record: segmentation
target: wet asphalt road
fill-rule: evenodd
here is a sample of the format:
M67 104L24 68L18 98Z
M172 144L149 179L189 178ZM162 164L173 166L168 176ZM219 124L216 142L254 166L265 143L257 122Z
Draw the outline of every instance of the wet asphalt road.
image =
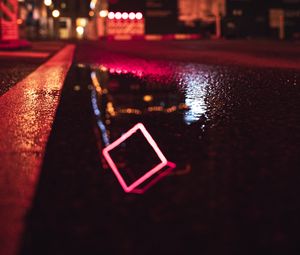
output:
M208 58L204 60L184 57L189 50L169 47L179 54L165 58L163 50L159 58L160 43L152 45L148 55L144 50L148 46L142 45L142 50L134 52L133 48L118 48L116 44L101 46L84 42L78 46L73 66L68 75L47 147L43 166L32 209L28 214L21 254L222 254L298 254L299 230L299 156L300 72L295 59L287 54L285 59L275 62L264 55L248 49L246 60L235 59L236 55L218 59ZM173 94L189 107L186 111L170 117L155 116L152 123L147 117L141 117L148 125L149 129L169 159L178 165L177 173L187 166L189 171L167 177L142 195L125 194L110 170L104 169L101 155L102 143L91 105L91 70L95 70L101 64L111 73L112 79L118 80L121 74L137 77L147 85L171 86ZM118 123L130 126L132 121L129 117ZM116 129L120 128L116 124L110 127L112 137ZM256 59L265 57L264 65ZM157 55L150 55L156 48ZM295 47L295 55L300 53ZM230 51L225 47L224 54Z

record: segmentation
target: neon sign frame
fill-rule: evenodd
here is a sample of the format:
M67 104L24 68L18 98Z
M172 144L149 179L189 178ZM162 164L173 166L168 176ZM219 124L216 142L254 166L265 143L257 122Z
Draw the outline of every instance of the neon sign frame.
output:
M102 152L104 157L118 180L121 186L126 193L139 193L139 194L143 193L151 186L164 176L166 175L176 167L176 164L169 162L161 151L156 143L142 123L138 123L119 138L115 141L104 148ZM159 158L161 162L147 172L142 176L129 185L125 181L113 160L110 155L109 152L118 146L127 139L131 136L138 131L140 130L148 142L154 150ZM146 181L164 168L165 167L169 168L162 174L158 176L147 184L147 185L142 188L138 188Z

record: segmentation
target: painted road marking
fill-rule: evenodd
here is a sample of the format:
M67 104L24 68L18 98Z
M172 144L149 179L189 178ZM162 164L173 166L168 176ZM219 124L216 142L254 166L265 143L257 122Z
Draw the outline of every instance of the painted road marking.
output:
M0 98L0 209L0 223L1 227L0 238L1 242L0 249L0 254L13 255L17 253L18 247L24 227L24 217L31 205L43 160L46 145L51 129L60 97L63 84L73 59L75 45L68 45L62 50L2 96Z
M46 58L51 54L48 52L39 52L21 51L17 52L13 51L0 51L0 57L12 57L29 58Z

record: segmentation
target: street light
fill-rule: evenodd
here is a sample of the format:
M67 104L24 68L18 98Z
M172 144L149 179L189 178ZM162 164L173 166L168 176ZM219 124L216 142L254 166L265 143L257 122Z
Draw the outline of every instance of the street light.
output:
M56 9L52 11L52 15L54 18L58 18L60 15L60 14L59 10Z

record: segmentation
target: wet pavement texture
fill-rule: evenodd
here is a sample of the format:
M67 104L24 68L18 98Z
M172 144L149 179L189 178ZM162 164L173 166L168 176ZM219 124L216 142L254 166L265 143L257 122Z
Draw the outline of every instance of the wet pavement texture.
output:
M46 146L59 101L61 89L68 71L73 59L74 45L69 45L21 81L0 97L0 127L0 223L1 227L0 236L0 254L13 255L18 248L18 242L23 231L24 223L24 215L32 205L32 199L35 193L35 188L39 178L40 169L43 161Z
M237 40L230 41L224 40L201 40L199 41L144 41L103 41L95 43L90 42L86 42L79 45L79 50L78 61L89 63L94 62L99 63L99 54L95 54L100 51L102 52L101 61L109 60L124 61L125 56L130 58L135 57L141 58L145 61L155 59L184 62L188 62L212 65L233 66L259 67L276 68L289 68L299 70L300 62L300 43L297 41L293 42L289 42L246 40L241 41ZM118 58L121 54L124 58ZM111 56L118 55L115 57Z
M67 77L49 141L33 206L26 219L27 225L20 254L213 254L298 254L299 230L299 195L300 89L300 73L298 69L261 67L253 62L243 65L200 63L201 59L195 62L165 59L149 55L144 57L102 48L96 51L97 46L83 45L78 46L75 62ZM104 114L102 119L111 142L137 122L143 122L168 159L178 165L175 170L142 195L125 194L112 172L107 167L100 152L104 148L103 133L98 128L90 97L95 89L90 75L94 71L101 86L107 84L106 100L98 90L98 105ZM136 152L128 155L127 161L135 162L137 153L145 157L142 151L131 145ZM147 94L153 97L151 103L141 99Z
M7 54L12 53L12 56L8 56L6 55L2 57L0 53L0 96L7 92L10 88L16 84L32 72L48 59L56 52L63 47L66 43L54 42L33 42L30 48L26 48L22 50L10 51L4 52ZM22 52L31 52L34 54L38 52L49 53L49 57L41 57L37 58L28 56L29 57L17 57L18 53L22 54Z
M0 66L0 74L1 78L0 91L0 96L2 95L18 82L28 75L38 67L43 61L44 60L40 60L32 59L25 61L28 63L20 63L20 59L14 59L12 60L11 58L7 59L0 58L1 63Z

